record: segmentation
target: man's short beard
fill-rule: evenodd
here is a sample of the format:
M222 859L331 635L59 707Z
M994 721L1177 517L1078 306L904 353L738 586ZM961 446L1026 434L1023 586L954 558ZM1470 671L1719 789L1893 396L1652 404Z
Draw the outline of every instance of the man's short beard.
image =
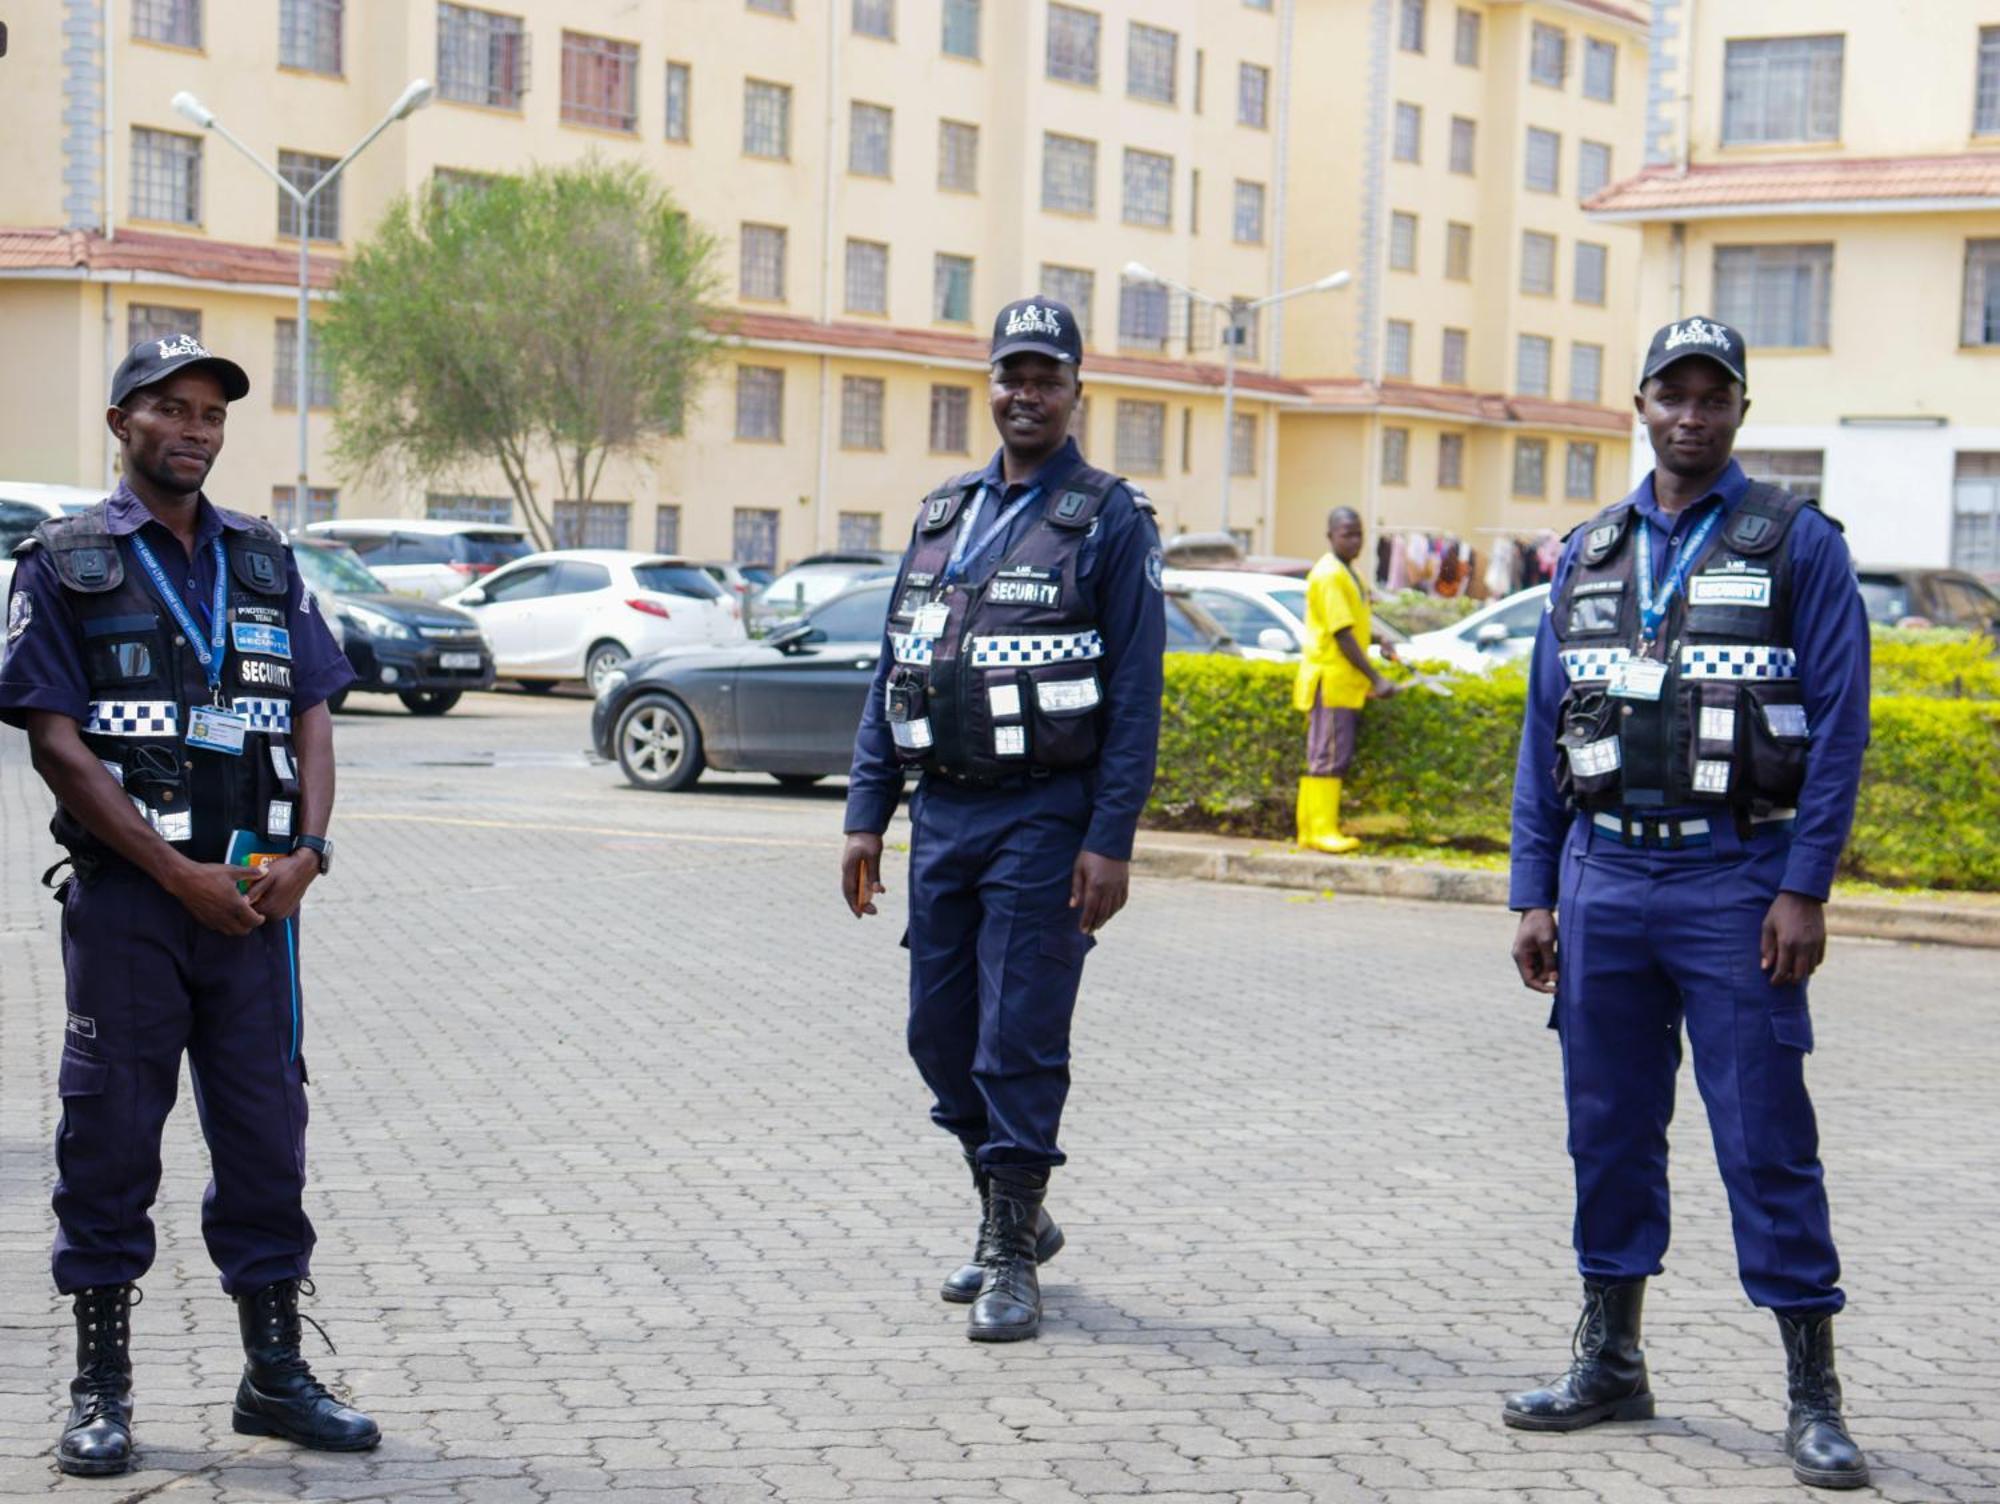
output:
M212 468L212 461L203 471L199 479L191 486L184 487L182 482L161 470L152 469L134 459L129 461L130 468L158 490L168 494L182 496L194 496L200 493Z

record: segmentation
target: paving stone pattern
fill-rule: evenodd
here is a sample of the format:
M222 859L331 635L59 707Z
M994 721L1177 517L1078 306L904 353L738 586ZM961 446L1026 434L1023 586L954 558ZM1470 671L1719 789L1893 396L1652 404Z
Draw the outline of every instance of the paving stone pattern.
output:
M38 891L47 803L15 732L0 741L0 1497L200 1500L737 1501L1478 1501L1751 1504L1800 1497L1781 1455L1783 1364L1773 1325L1736 1287L1721 1194L1692 1083L1676 1133L1680 1236L1647 1313L1660 1420L1562 1437L1522 1436L1498 1424L1499 1396L1563 1366L1575 1307L1557 1053L1540 1005L1510 980L1504 912L1144 879L1088 964L1056 1210L1070 1246L1047 1270L1048 1320L1040 1343L978 1348L933 1289L970 1237L969 1189L903 1051L902 857L883 919L857 925L837 903L838 790L782 795L766 779L720 779L687 796L644 796L582 758L584 703L494 694L430 722L391 713L343 715L339 866L311 899L304 936L318 1316L340 1347L315 1363L384 1423L385 1445L368 1457L319 1457L231 1433L227 1406L241 1354L197 1229L205 1160L187 1091L168 1132L159 1257L134 1320L141 1469L119 1480L58 1480L48 1461L69 1369L70 1323L47 1282L49 1152L62 1007L55 907ZM2000 1044L1990 957L1976 952L1837 942L1815 1000L1820 1049L1812 1065L1852 1306L1839 1325L1851 1415L1888 1499L2000 1500L2000 1317L1987 1290L2000 1259Z

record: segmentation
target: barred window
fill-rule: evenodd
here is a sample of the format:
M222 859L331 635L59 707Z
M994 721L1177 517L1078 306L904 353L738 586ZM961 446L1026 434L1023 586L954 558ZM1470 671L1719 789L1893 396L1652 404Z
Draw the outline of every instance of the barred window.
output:
M1254 476L1256 472L1258 422L1256 414L1234 413L1232 417L1231 450L1231 475L1236 476Z
M1514 451L1512 490L1514 495L1539 499L1546 495L1547 441L1542 439L1517 438Z
M1418 218L1415 214L1401 211L1394 211L1391 216L1389 242L1389 265L1392 270L1415 271L1417 267Z
M943 9L941 50L947 55L976 60L981 56L980 40L981 0L944 0Z
M842 449L861 450L880 450L884 448L883 423L885 384L882 378L843 376L841 386L840 439Z
M1740 330L1749 346L1822 347L1829 345L1830 289L1833 252L1832 244L1781 244L1716 248L1714 264L1715 316Z
M893 41L895 34L895 0L852 0L852 29L855 34Z
M553 541L557 548L590 548L623 550L628 547L630 531L630 503L619 502L557 500L552 507Z
M687 63L669 61L666 66L665 87L665 139L672 142L687 143L691 138L691 68Z
M1162 402L1120 398L1117 402L1114 441L1116 467L1120 472L1143 475L1161 475L1165 469L1164 450L1168 407Z
M1386 377L1409 379L1412 374L1412 356L1413 326L1409 320L1391 319L1387 321L1384 351L1383 372Z
M1516 392L1523 396L1546 397L1550 394L1553 341L1548 336L1521 333L1517 338L1517 355Z
M1593 38L1585 38L1584 45L1582 91L1585 98L1607 102L1614 101L1617 58L1616 44Z
M1059 3L1051 3L1048 12L1046 71L1048 78L1094 86L1098 83L1101 18L1097 13Z
M1583 139L1579 145L1578 176L1577 192L1580 199L1587 200L1608 185L1612 176L1612 148L1607 144Z
M743 298L770 301L783 301L786 296L787 231L784 227L746 223L741 226L740 253L740 294Z
M1476 122L1468 117L1454 116L1451 121L1449 170L1455 174L1470 175L1475 174L1476 140Z
M1400 0L1398 19L1398 45L1401 50L1421 55L1425 50L1426 10L1425 0Z
M662 503L657 505L655 512L654 547L655 552L669 554L680 554L681 545L683 512L680 504Z
M891 159L893 112L887 107L856 101L850 104L850 144L849 171L854 174L887 178L891 175Z
M1176 100L1178 34L1170 30L1135 21L1130 24L1128 36L1128 96L1169 104Z
M565 30L562 35L560 115L563 122L622 132L636 132L639 47L635 44Z
M1967 241L1964 282L1961 344L1968 346L2000 345L2000 239L1976 239Z
M1575 244L1574 269L1574 299L1579 303L1600 306L1605 305L1608 273L1608 249L1604 245L1580 241Z
M192 225L200 224L202 141L198 138L135 126L131 133L132 161L130 213L133 218Z
M1091 344L1094 306L1094 273L1090 270L1044 263L1040 269L1040 286L1044 295L1067 305L1074 315L1080 338L1085 345Z
M1559 192L1561 141L1560 134L1529 126L1526 138L1524 182L1526 189L1550 193Z
M940 120L938 186L940 190L969 193L977 192L979 133L977 125L951 120Z
M1556 236L1530 230L1523 232L1520 291L1526 294L1550 295L1555 291Z
M1980 29L1976 75L1974 134L2000 133L2000 26L1987 26Z
M1963 450L1955 456L1953 533L1950 558L1953 568L1984 573L2000 569L2000 454ZM1817 492L1817 468L1815 464L1814 488Z
M1159 284L1122 278L1120 291L1119 345L1127 347L1160 350L1165 349L1170 329L1169 291Z
M1264 184L1238 180L1234 188L1233 221L1233 238L1238 244L1263 244L1265 236L1265 189Z
M341 179L335 179L313 199L307 212L308 239L316 241L338 242L340 238L340 209ZM278 169L281 176L301 193L308 192L336 163L336 159L304 153L282 150L278 154ZM278 212L277 234L282 238L297 238L299 231L299 212L297 203L290 195L279 191L277 196Z
M1163 227L1171 225L1173 160L1170 156L1127 147L1123 160L1123 221L1129 224Z
M938 253L934 265L934 321L969 324L972 318L972 287L974 263L972 257L947 253Z
M889 249L887 243L850 239L846 243L844 310L852 313L887 314L887 268Z
M1393 157L1397 162L1418 163L1421 159L1422 108L1416 104L1399 102L1395 106L1393 136Z
M1468 281L1472 278L1470 269L1473 226L1460 222L1448 222L1446 236L1445 276L1448 280Z
M293 484L279 484L272 487L270 520L282 531L289 532L314 523L335 520L338 510L338 490L330 487L307 487L305 515L299 516L297 487Z
M1456 12L1454 47L1454 59L1457 64L1477 68L1480 64L1483 21L1480 12L1461 7Z
M973 394L970 388L934 383L930 389L929 447L932 453L960 454L969 453L970 415Z
M1464 436L1456 433L1447 433L1439 435L1438 448L1437 485L1439 489L1459 489L1463 487Z
M1529 75L1532 82L1559 88L1563 86L1567 72L1568 37L1563 29L1538 22L1532 26Z
M778 560L780 525L780 515L777 509L753 508L736 508L732 520L732 556L735 561L745 564L774 566Z
M1258 358L1262 310L1244 312L1233 324L1237 340L1238 355L1240 359L1253 361ZM1230 340L1232 326L1224 317L1221 322L1219 333L1221 342L1225 344ZM1195 312L1191 304L1189 308L1190 320Z
M485 191L501 180L499 176L460 169L438 167L433 170L430 188L431 198L440 205L448 207L467 195Z
M881 548L881 513L841 511L837 519L837 548L844 550L871 550Z
M1595 442L1573 442L1567 444L1565 496L1573 500L1594 500L1596 496L1599 447Z
M1238 123L1260 129L1267 128L1270 85L1270 69L1262 65L1245 62L1239 65Z
M1080 453L1087 457L1089 453L1088 437L1089 429L1090 397L1084 396L1079 398L1072 412L1068 435L1077 445Z
M274 408L295 408L297 404L298 325L295 317L275 320L273 399ZM313 335L309 325L307 358L308 362L309 404L312 409L330 408L336 405L337 393L332 368L327 358L324 343Z
M462 494L427 493L424 514L431 519L507 525L513 520L513 502L509 497Z
M132 33L134 38L176 46L199 49L203 44L202 9L200 0L133 0Z
M1094 214L1097 161L1097 146L1095 142L1048 132L1043 139L1042 207L1046 210L1069 213Z
M1402 485L1408 483L1408 466L1410 443L1410 429L1398 426L1384 428L1382 432L1381 479L1384 484Z
M1723 144L1831 141L1839 139L1845 39L1839 34L1735 41L1726 42L1722 136Z
M784 371L780 368L749 366L737 367L736 416L736 438L742 440L780 442L783 436ZM754 561L768 559L769 555L745 554L739 549L737 558Z
M518 111L528 85L529 44L522 18L445 3L438 4L438 93L447 100Z
M135 303L129 306L127 312L127 348L140 342L165 340L179 334L189 334L199 343L202 329L202 313L197 309Z
M1593 343L1573 342L1571 348L1571 365L1569 395L1571 401L1595 404L1602 400L1603 346Z
M788 158L790 150L791 89L786 85L750 79L745 81L743 151L748 156L777 159Z
M1468 378L1468 331L1461 329L1446 328L1443 332L1441 353L1440 378L1443 383L1450 385L1465 385Z
M343 22L344 0L280 0L280 66L331 75L341 75L343 64Z

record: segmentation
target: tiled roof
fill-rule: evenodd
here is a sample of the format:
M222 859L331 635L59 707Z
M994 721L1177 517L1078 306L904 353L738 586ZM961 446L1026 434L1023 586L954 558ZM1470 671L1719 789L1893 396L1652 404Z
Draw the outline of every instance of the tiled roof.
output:
M1591 213L1640 218L1692 218L1769 208L1774 212L1800 212L1806 206L1848 206L1863 203L1894 204L1898 201L1940 201L1940 207L1951 207L1954 201L2000 200L2000 151L1917 157L1852 158L1691 164L1684 173L1669 167L1654 167L1599 192L1584 204Z
M1631 420L1624 413L1598 405L1422 385L1390 379L1377 385L1354 378L1309 379L1301 383L1315 411L1358 412L1382 409L1414 411L1483 424L1516 424L1541 427L1584 428L1621 436L1629 431Z
M129 229L109 240L97 231L0 227L0 275L10 271L150 272L198 281L237 284L296 286L297 258L295 251ZM310 258L309 274L312 286L323 289L332 286L341 264L337 258L316 254Z

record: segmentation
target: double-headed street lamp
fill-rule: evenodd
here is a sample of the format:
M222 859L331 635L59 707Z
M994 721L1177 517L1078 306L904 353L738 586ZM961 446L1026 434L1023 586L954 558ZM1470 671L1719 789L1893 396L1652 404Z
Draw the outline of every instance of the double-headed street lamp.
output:
M1132 280L1166 287L1220 311L1227 321L1223 334L1225 365L1223 427L1224 439L1220 499L1220 530L1229 530L1230 491L1233 466L1236 350L1245 342L1252 316L1265 308L1301 295L1337 290L1351 282L1351 274L1343 269L1309 284L1254 300L1240 298L1218 299L1174 279L1160 275L1136 260L1125 265L1124 275Z
M320 192L334 182L341 172L387 128L430 102L435 92L430 81L419 78L411 81L385 115L355 146L303 191L231 133L196 96L185 90L174 95L171 108L202 129L214 131L275 181L281 192L289 196L296 209L299 244L295 395L298 416L295 525L303 526L308 516L308 422L310 406L309 367L309 279L310 209Z

